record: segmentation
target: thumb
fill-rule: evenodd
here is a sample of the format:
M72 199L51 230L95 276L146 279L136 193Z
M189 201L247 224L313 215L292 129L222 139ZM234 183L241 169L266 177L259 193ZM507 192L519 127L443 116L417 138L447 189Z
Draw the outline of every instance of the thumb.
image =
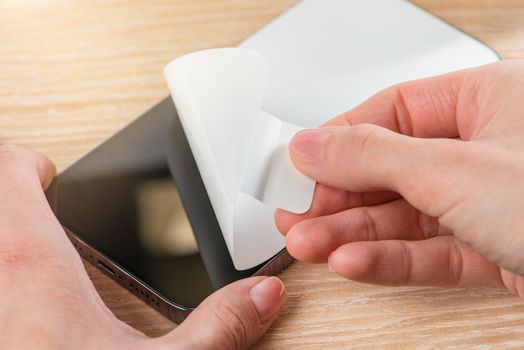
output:
M369 124L360 124L353 126L328 127L301 131L290 142L290 155L297 169L311 178L324 185L353 192L392 191L399 193L420 210L432 216L438 216L440 210L430 205L433 199L454 181L446 181L456 174L455 170L464 159L465 142L451 139L425 139L406 136L378 126Z
M183 348L194 349L245 349L253 345L266 331L276 317L286 300L286 292L283 283L276 277L259 276L238 281L227 286L214 293L192 312L184 322L171 333L160 339L165 344L175 344Z

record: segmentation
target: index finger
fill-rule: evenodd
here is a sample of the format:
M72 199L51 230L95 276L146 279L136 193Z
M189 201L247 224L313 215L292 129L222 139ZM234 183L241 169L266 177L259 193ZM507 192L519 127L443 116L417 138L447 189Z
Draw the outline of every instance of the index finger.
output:
M468 77L475 77L474 71L480 68L455 72L435 77L407 82L392 86L381 91L356 107L327 122L322 126L350 126L365 123L378 125L399 133L410 136L427 138L442 137L451 138L459 136L459 130L457 126L457 110L459 105L467 105L476 103L474 94L460 94L461 90L465 81Z

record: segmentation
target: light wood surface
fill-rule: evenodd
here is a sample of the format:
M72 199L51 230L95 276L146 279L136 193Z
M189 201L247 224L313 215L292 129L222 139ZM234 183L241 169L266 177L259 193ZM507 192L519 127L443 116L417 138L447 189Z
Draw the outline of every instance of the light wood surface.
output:
M173 0L129 1L0 0L0 141L20 144L44 152L62 169L168 94L161 72L163 66L176 56L199 49L235 45L293 4L295 0ZM346 281L327 270L326 266L295 263L281 275L289 290L289 302L275 324L258 344L258 348L314 349L327 348L524 348L524 303L506 291L494 289L395 288L364 285ZM524 0L415 0L418 4L495 48L505 58L524 58ZM150 335L162 335L175 326L87 263L87 269L102 297L119 318Z

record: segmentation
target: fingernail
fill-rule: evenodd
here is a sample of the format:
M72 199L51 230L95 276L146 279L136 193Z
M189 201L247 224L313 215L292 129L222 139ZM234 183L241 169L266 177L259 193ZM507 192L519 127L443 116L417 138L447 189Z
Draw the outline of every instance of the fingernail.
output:
M295 156L297 156L301 161L312 163L319 161L321 159L325 145L328 139L331 135L330 133L322 129L307 129L299 132L295 135L291 142L291 149Z
M328 259L328 264L327 262L328 268L331 272L335 272L331 265L331 256L329 256Z
M281 280L276 277L270 277L263 280L252 287L249 293L250 297L256 308L260 318L261 322L265 322L272 318L277 310L275 308L280 302L284 293L285 288Z

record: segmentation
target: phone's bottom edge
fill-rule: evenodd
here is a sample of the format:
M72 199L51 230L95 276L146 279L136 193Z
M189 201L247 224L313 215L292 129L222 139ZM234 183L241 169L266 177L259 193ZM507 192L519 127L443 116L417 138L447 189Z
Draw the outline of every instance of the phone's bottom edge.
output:
M176 324L180 324L191 312L194 308L182 307L172 304L149 287L139 281L102 253L95 249L68 230L64 228L66 234L72 243L75 249L83 259L92 265L151 307ZM253 276L266 276L277 275L287 267L294 260L289 254L286 249L283 249L257 271Z

